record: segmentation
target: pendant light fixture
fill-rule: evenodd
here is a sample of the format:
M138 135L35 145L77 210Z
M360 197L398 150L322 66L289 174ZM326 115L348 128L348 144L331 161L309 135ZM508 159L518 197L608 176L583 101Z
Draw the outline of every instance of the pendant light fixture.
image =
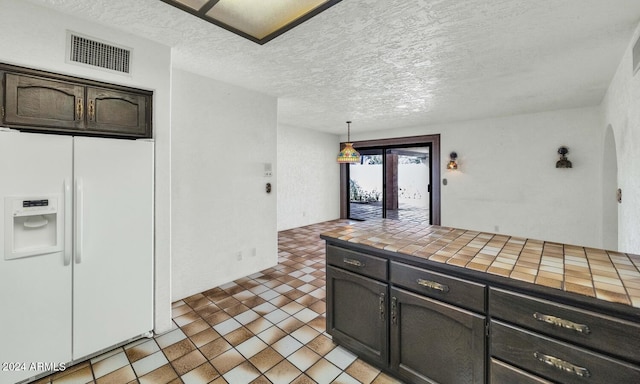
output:
M348 129L348 137L344 147L339 153L337 159L337 163L360 163L360 154L353 148L353 144L350 140L350 127L351 121L347 121Z

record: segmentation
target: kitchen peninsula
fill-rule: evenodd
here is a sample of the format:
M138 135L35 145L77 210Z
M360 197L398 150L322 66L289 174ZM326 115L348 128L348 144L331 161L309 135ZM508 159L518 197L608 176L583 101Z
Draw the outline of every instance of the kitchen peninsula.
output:
M327 245L327 331L335 341L381 369L411 383L605 383L640 382L640 256L558 243L460 229L381 219L354 223L321 234Z

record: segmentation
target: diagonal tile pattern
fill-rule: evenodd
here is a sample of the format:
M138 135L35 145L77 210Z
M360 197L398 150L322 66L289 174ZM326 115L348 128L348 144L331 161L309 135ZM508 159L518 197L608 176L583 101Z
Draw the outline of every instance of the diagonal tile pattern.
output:
M325 247L318 235L341 225L348 225L349 221L333 221L279 232L279 263L274 267L173 303L173 320L176 326L174 330L154 338L139 340L74 366L67 370L39 380L36 384L91 383L191 384L298 383L344 383L385 384L401 383L359 359L344 348L335 345L325 331Z

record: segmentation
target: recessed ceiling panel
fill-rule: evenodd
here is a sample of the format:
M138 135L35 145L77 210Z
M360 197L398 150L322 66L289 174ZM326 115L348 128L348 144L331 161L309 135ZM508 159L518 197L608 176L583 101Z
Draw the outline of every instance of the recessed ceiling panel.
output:
M177 0L177 4L178 3L182 4L196 11L201 9L205 4L209 2L209 0Z
M341 1L339 0L204 0L161 0L164 2L170 4L257 43L263 44Z
M242 0L220 0L206 15L255 37L261 39L294 21L306 15L321 5L327 3L327 1L317 0L290 0L268 1Z

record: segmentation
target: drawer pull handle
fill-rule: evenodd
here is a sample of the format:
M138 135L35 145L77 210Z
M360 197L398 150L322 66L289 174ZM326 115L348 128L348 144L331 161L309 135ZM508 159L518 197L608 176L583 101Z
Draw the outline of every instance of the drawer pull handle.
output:
M445 293L449 292L449 287L446 285L438 283L434 281L427 280L421 279L417 279L417 284L418 284L424 287L439 291Z
M577 323L557 317L549 315L542 314L538 312L534 312L533 316L536 320L557 326L563 328L572 330L580 333L587 334L591 334L590 328L586 325Z
M88 109L89 119L90 121L94 121L95 119L95 113L94 100L90 98L89 103Z
M365 265L366 264L358 260L346 258L344 258L343 261L346 264L351 265L357 267L364 267Z
M380 293L379 301L379 305L380 319L383 320L384 320L385 316L385 295L384 293Z
M534 352L534 357L540 361L557 369L561 370L565 372L571 373L581 377L591 377L590 371L586 368L578 366L564 360L551 356L543 354L539 352Z
M397 299L396 297L392 297L391 304L391 320L392 324L397 324Z
M76 104L76 120L83 120L83 100L82 98L78 98Z

